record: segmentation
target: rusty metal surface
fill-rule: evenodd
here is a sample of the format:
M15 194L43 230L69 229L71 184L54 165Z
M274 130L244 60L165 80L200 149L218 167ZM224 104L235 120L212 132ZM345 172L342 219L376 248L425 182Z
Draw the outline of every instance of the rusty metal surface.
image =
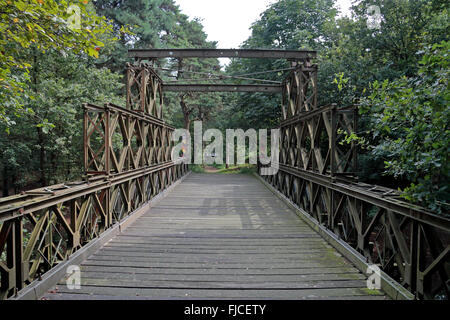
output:
M163 86L164 92L250 92L273 93L282 93L282 87L278 85L268 85L246 84L229 84L231 85L223 84L164 84Z
M148 58L152 59L153 58L253 58L286 59L302 60L316 57L316 51L300 50L286 50L264 49L134 49L129 51L128 55L132 58L141 58L143 59Z

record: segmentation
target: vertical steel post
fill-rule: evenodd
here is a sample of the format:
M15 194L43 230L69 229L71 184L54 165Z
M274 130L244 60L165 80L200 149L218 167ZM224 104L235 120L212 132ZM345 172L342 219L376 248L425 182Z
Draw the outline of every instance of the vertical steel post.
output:
M23 226L22 217L19 217L14 220L14 240L15 244L14 248L15 252L15 257L16 285L17 290L21 290L24 286L25 275L25 271L23 260Z
M126 94L126 108L130 110L132 109L131 102L131 85L130 81L131 75L131 67L130 63L127 63L126 66L126 88L125 86Z
M417 221L413 220L411 221L410 242L410 262L411 266L410 283L410 291L416 295L416 299L418 296L417 289L418 277L417 277L419 269L419 261L420 251L418 250L418 246L420 238L419 225Z
M84 172L86 176L88 171L89 170L88 165L88 143L89 145L87 129L88 131L88 113L87 104L85 103L81 106L83 106L84 113L83 122L83 146L84 166Z
M140 79L140 108L143 113L147 112L146 111L145 104L146 106L146 97L148 72L146 67L145 65L141 65L139 69Z
M358 144L353 141L352 140L353 156L353 171L356 176L357 176L358 170ZM358 131L358 115L359 111L358 106L354 106L353 115L354 116L353 123L353 130L356 134Z
M109 176L110 175L111 163L111 152L113 152L111 145L112 138L111 136L112 134L110 128L110 115L111 113L109 108L109 104L105 104L105 130L104 135L105 139L104 143L105 160L104 166L105 174Z
M336 162L336 154L337 132L337 108L336 104L333 104L331 108L331 131L330 152L330 173L333 178L336 174L337 169Z
M7 282L8 286L6 285L7 295L11 289L17 290L16 287L16 281L17 273L16 268L17 268L15 255L16 251L15 248L17 244L15 235L15 231L14 221L10 221L9 224L10 224L9 228L9 232L7 232L6 249L6 264L8 269L9 269Z

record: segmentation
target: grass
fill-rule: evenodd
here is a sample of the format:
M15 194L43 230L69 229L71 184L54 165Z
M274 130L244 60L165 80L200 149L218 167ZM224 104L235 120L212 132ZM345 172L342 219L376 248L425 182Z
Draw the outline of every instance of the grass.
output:
M225 174L251 174L257 171L257 169L255 165L248 164L238 165L229 166L227 169L225 164L218 165L220 164L213 164L209 166L216 168L217 170L218 171L212 173ZM199 173L207 173L202 165L192 165L191 168L192 172Z
M203 166L199 165L190 165L190 170L195 173L205 173L205 170Z
M229 166L228 170L224 165L224 168L218 169L220 170L216 173L227 174L249 174L255 172L256 172L256 166L247 164L242 165L230 166Z
M369 295L375 295L373 296L382 295L384 294L380 291L375 289L374 291L374 289L362 288L362 291L365 293Z

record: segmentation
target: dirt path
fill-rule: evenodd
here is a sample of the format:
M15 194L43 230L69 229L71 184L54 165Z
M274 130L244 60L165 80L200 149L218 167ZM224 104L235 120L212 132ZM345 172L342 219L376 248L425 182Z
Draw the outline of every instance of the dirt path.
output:
M212 166L205 166L204 168L205 172L210 173L215 173L219 171L218 169Z

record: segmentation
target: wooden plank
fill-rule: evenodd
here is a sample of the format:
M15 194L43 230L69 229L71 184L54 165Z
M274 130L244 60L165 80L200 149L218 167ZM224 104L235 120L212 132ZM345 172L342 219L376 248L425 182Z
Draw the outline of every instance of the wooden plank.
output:
M291 235L269 234L263 234L254 236L250 235L243 235L235 234L237 235L227 234L221 234L207 235L203 234L187 235L181 232L177 235L169 234L167 235L161 234L149 236L145 236L145 233L131 234L129 235L134 237L147 238L149 242L155 239L174 238L178 238L182 239L186 238L199 239L203 239L203 241L208 241L208 239L246 239L244 240L251 239L257 240L262 239L278 239L282 238L291 239L317 238L317 235L313 233L309 234L295 234Z
M292 299L296 300L305 299L311 299L335 297L358 296L367 296L367 290L360 288L339 288L317 289L308 289L294 290L290 289L276 290L271 289L265 290L258 289L238 290L234 290L176 289L123 288L117 287L87 286L83 287L79 290L69 290L62 285L56 293L66 293L73 294L74 291L81 294L112 296L116 295L130 297L146 297L154 299L175 299L173 298L184 299L190 298L199 299L272 299L275 297L281 299ZM45 298L49 298L51 294L47 294Z
M306 247L297 247L293 246L289 247L279 246L260 246L256 248L251 246L242 247L236 246L233 247L216 245L218 246L193 247L187 244L183 246L172 247L166 246L144 246L132 244L130 245L117 245L109 245L103 250L110 250L116 252L122 252L126 251L131 252L139 252L156 253L160 252L167 253L183 253L187 254L192 253L203 253L218 254L227 253L237 255L241 254L245 255L251 253L269 254L274 253L281 253L279 254L292 253L299 254L311 252L316 252L314 253L329 251L321 245L312 244Z
M104 248L102 251L92 256L92 258L107 257L120 257L124 258L131 257L149 258L156 261L161 261L167 259L174 259L189 261L198 261L216 260L220 261L225 260L236 261L245 261L249 260L253 261L261 259L263 260L267 260L267 255L264 251L238 254L236 252L228 253L219 253L215 254L207 253L186 254L185 252L177 253L171 253L165 252L157 253L153 253L134 251L106 251ZM327 259L325 260L330 260L329 253L324 251L320 252L316 252L310 253L273 253L271 256L271 261L295 260L297 261L305 260L309 261Z
M79 294L69 293L52 293L47 296L41 299L46 300L114 300L118 301L131 300L156 300L152 297L138 296L123 296L117 295L115 296L107 295ZM372 300L385 300L388 299L384 296L372 295L370 296L366 295L362 295L328 296L318 296L304 297L300 299L305 300ZM187 297L179 298L175 297L165 298L166 299L179 300L198 300L198 297ZM272 300L272 297L263 297L253 298L249 297L245 299L252 300ZM208 298L201 298L207 300L216 300L220 298L214 297ZM294 298L285 298L285 300L298 300L298 298ZM158 299L165 299L160 297Z
M115 272L133 274L153 274L158 276L169 275L202 275L215 276L219 275L248 276L262 275L266 276L273 275L306 275L308 276L314 274L352 274L356 275L360 274L354 267L350 266L339 267L335 266L331 267L301 268L288 268L275 270L271 269L243 269L239 270L226 268L220 269L207 269L203 268L193 269L172 269L144 268L134 267L112 266L108 266L90 265L86 263L81 266L82 272L98 272L106 274Z
M216 275L216 279L211 281L216 281L219 279L223 282L235 282L242 283L255 281L258 282L270 282L297 281L301 282L314 281L345 280L365 280L366 278L361 274L354 274L353 272L349 273L332 273L310 274L288 274L284 275L274 274L255 275L247 274L228 274ZM83 279L112 279L133 280L152 281L150 280L163 281L203 281L207 282L211 280L211 274L164 274L142 273L118 272L112 272L107 269L104 271L86 271L86 268L82 268Z
M151 246L153 245L172 246L194 245L199 247L220 245L221 246L249 246L253 247L258 246L280 246L284 247L293 246L301 247L312 242L324 245L328 248L332 248L320 237L315 238L299 239L261 239L257 240L249 239L244 242L238 239L229 239L225 242L211 239L210 241L206 242L201 239L191 238L193 239L165 238L164 240L158 239L154 239L151 241L146 241L149 239L130 236L119 235L107 245L116 243L123 244L143 244Z
M229 290L256 289L262 290L273 289L283 290L290 289L320 289L337 287L342 288L366 288L366 280L339 280L317 281L288 281L274 281L270 282L266 280L254 281L224 281L220 278L214 281L184 280L157 280L129 279L107 278L83 278L81 281L81 286L98 286L116 288L154 289L225 289ZM57 285L64 286L65 282L63 278Z
M139 258L133 259L128 258L118 259L112 259L96 257L88 259L85 264L108 266L112 265L116 266L129 267L154 268L166 268L189 269L207 268L218 269L232 269L236 270L243 269L296 269L307 268L324 267L331 264L330 262L316 261L277 262L259 262L255 263L249 262L226 262L216 261L212 263L208 261L202 262L190 262L178 261L158 262L154 262L150 259L143 259L139 260ZM334 264L332 265L340 267L350 265L342 259L342 262Z
M246 252L242 250L256 250L260 249L266 251L272 249L278 251L282 249L297 250L297 251L304 250L318 249L331 248L322 242L314 241L316 240L321 240L317 238L312 238L300 239L305 242L297 246L295 242L286 245L278 244L271 245L265 241L265 243L251 242L241 246L237 243L233 243L223 244L219 241L211 241L208 243L200 243L199 239L193 239L195 240L184 243L177 243L173 241L162 243L160 243L165 241L158 240L160 241L145 242L145 239L135 238L138 240L134 241L134 237L130 238L121 238L121 242L114 241L109 243L107 247L138 248L150 249L155 248L165 250L176 249L180 249L182 250L187 248L193 250L197 249L204 250L218 250L222 249L227 250L240 250ZM297 239L285 239L288 240L299 240Z

